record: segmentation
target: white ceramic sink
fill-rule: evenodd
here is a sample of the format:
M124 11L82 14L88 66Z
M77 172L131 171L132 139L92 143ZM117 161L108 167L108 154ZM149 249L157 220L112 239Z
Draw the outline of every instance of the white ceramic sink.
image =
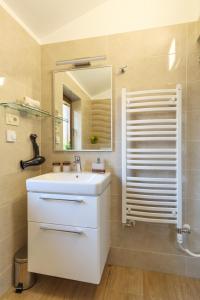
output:
M100 195L104 191L106 187L111 181L111 176L109 172L107 172L104 174L99 174L88 172L82 172L80 173L49 173L28 179L27 178L26 183L27 191L32 192L37 192L58 193L65 194L86 195Z

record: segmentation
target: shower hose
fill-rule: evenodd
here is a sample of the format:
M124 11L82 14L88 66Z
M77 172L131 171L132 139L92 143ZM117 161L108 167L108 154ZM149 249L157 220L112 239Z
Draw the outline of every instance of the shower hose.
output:
M177 235L177 241L180 249L191 256L195 257L199 257L200 259L200 253L195 253L191 251L187 248L185 248L183 244L182 233L181 235Z

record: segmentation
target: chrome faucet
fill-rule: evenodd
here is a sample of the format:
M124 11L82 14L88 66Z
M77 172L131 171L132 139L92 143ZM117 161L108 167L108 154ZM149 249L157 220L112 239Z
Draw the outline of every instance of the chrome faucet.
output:
M76 167L76 172L80 173L82 170L81 163L81 159L79 155L75 155L74 158L75 158L74 163Z

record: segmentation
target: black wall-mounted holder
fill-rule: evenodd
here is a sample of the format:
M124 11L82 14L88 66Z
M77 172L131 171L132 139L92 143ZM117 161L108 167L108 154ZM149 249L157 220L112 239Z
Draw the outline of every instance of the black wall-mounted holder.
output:
M45 162L45 158L44 157L39 155L39 147L36 141L37 135L35 134L31 134L30 137L33 146L34 156L32 159L26 161L22 161L21 159L20 164L21 168L24 169L31 166L36 166L40 165Z

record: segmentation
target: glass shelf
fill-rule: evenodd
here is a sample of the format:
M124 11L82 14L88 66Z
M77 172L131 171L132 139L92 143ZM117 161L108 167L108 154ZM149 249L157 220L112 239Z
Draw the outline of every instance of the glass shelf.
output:
M38 117L51 117L57 122L68 122L68 120L61 117L57 117L51 114L47 111L43 110L39 108L31 107L24 104L17 103L13 102L1 102L0 105L0 107L8 108L16 110L22 113L32 115Z
M0 106L4 106L2 107L13 109L18 111L21 112L33 115L37 117L50 117L51 115L50 113L39 108L32 107L22 104L20 104L12 102L2 102L1 104L0 102Z

